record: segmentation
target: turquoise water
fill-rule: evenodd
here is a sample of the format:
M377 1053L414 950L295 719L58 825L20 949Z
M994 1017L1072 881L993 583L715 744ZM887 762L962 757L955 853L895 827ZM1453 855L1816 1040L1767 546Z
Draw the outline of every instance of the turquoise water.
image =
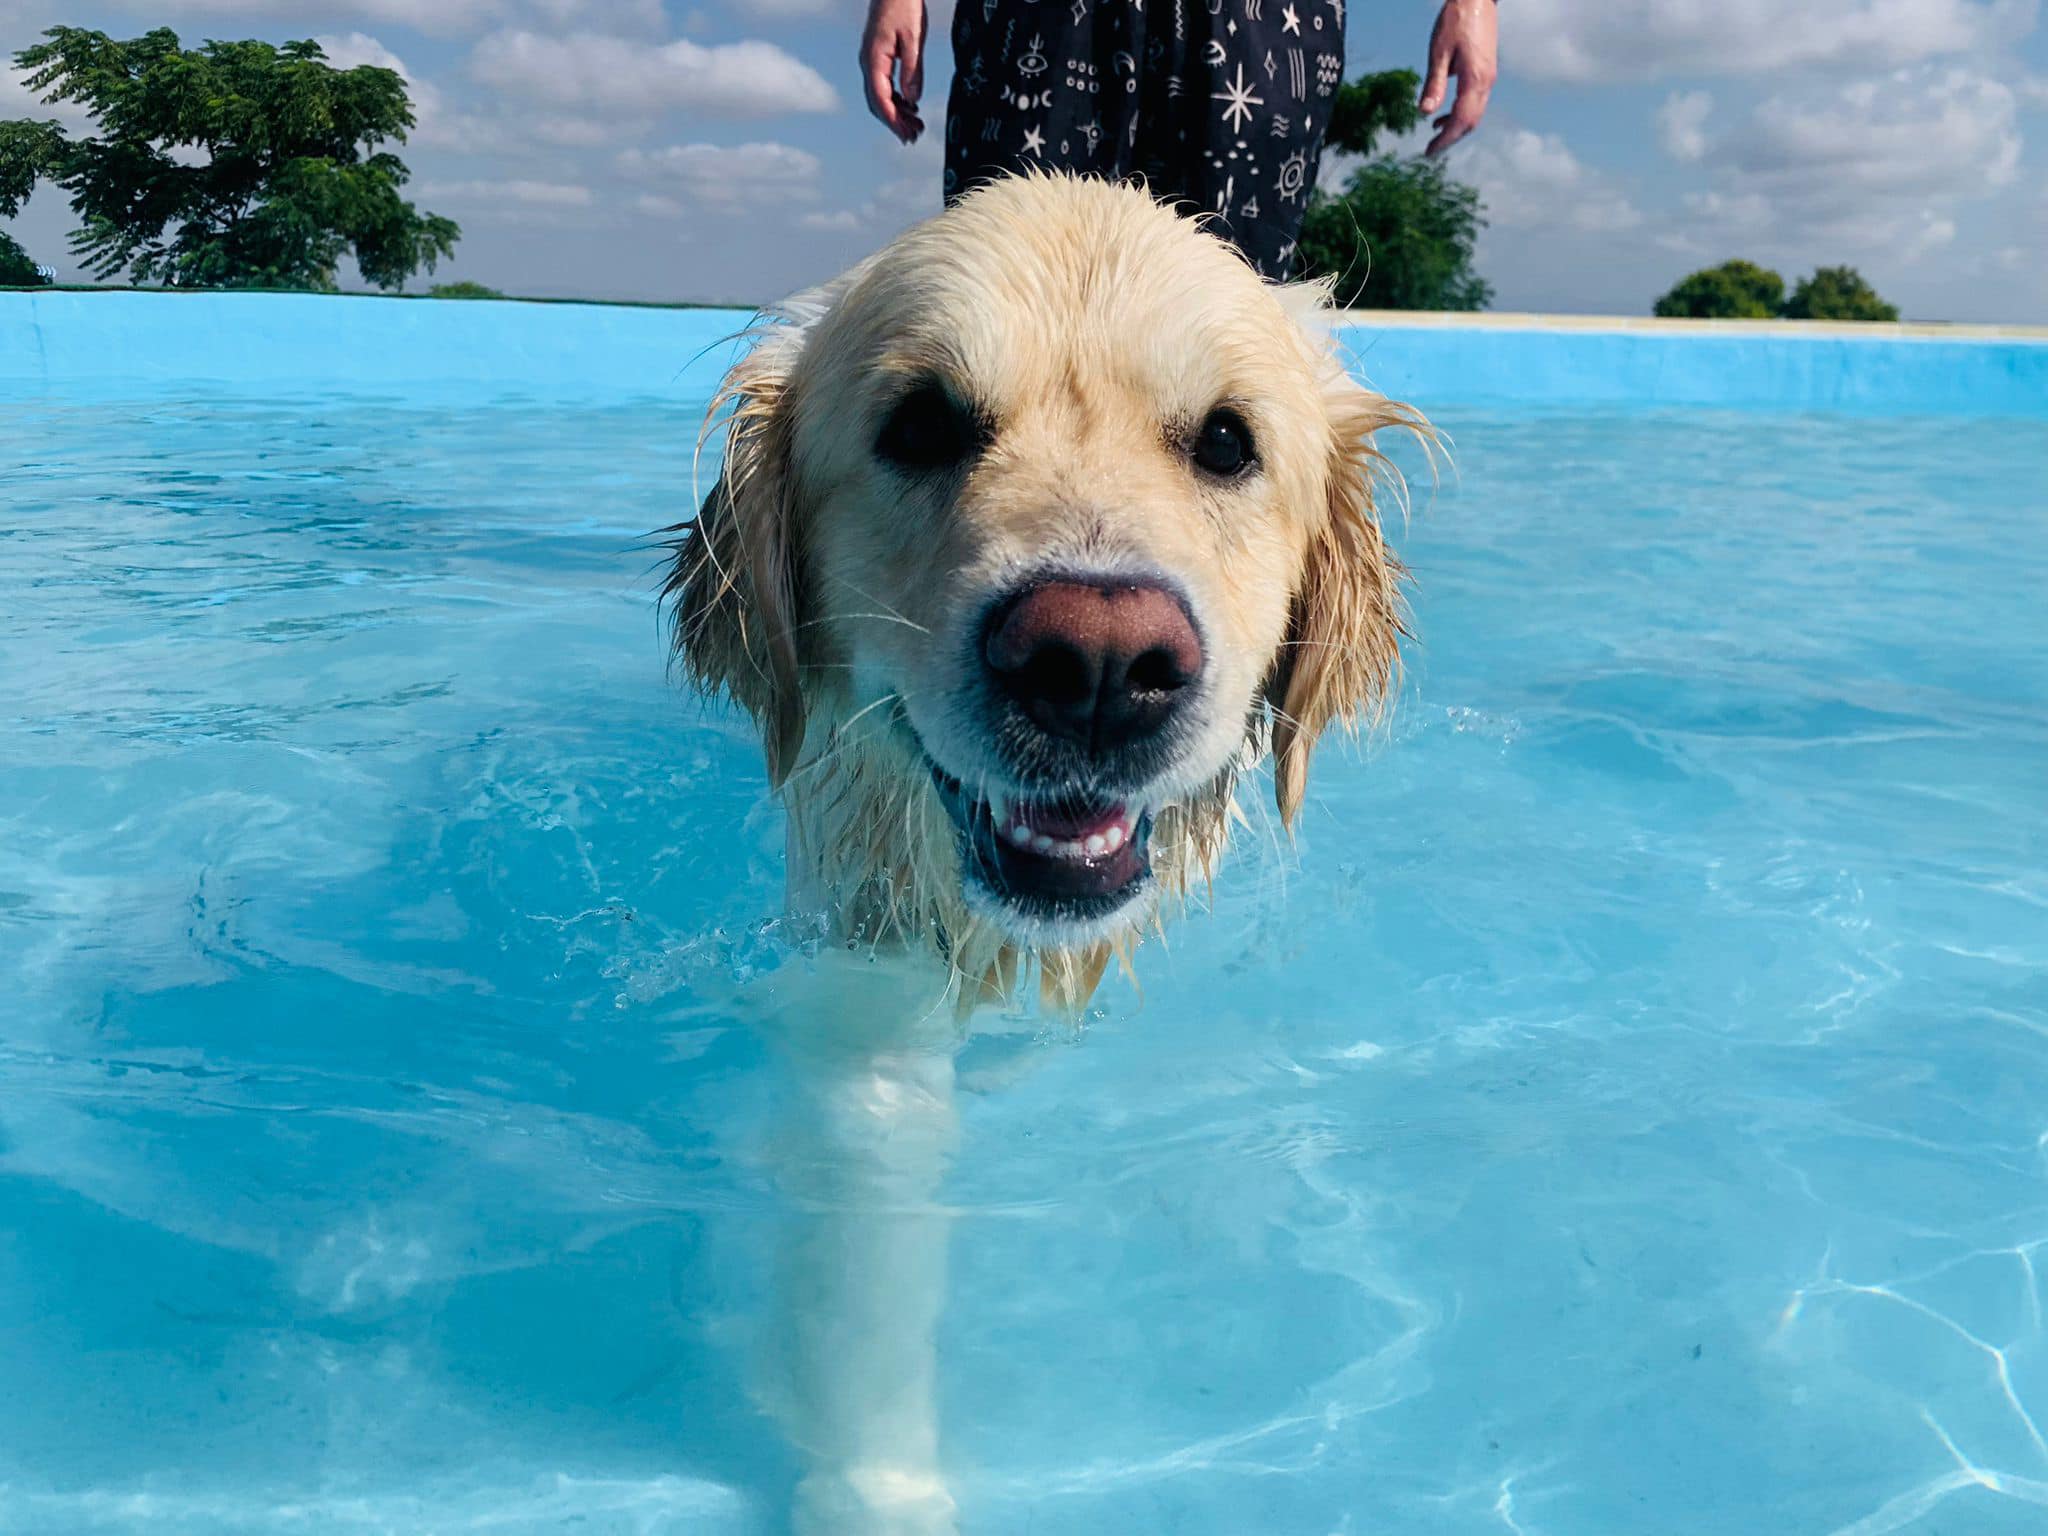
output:
M2048 1254L2048 426L1726 415L1447 415L1461 466L1405 533L1422 639L1394 726L1366 751L1324 757L1296 857L1248 836L1210 914L1187 919L1081 1032L1025 1027L968 1046L941 1375L945 1458L970 1536L1365 1536L1369 1533L2023 1533L2048 1523L2048 1359L2041 1272ZM775 1532L795 1467L743 1382L779 1207L757 1152L782 1080L733 1000L806 959L776 913L782 836L746 733L668 686L643 534L684 513L693 407L570 409L280 401L0 408L0 1530L15 1531Z

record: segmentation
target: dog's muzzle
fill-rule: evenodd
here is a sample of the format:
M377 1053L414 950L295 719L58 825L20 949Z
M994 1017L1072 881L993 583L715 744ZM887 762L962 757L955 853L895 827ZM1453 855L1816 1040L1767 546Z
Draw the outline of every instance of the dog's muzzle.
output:
M960 782L933 764L933 781L960 836L965 875L1020 915L1038 921L1086 923L1112 915L1142 895L1150 882L1151 815L1123 800L1073 793L1038 799L970 796Z

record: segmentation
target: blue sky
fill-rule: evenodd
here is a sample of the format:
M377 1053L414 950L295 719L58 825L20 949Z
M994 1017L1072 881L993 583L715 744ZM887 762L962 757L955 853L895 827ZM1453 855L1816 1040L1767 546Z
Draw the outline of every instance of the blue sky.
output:
M1795 277L1819 264L1854 263L1913 319L2048 321L2048 40L2036 0L1837 0L1820 8L1778 0L1503 0L1502 82L1484 128L1452 154L1453 172L1480 187L1490 214L1480 260L1500 308L1641 314L1684 271L1739 254ZM459 219L466 234L454 262L437 273L537 295L762 301L843 268L938 203L938 137L902 150L864 112L855 65L860 0L6 0L0 45L9 55L56 20L127 34L169 24L191 43L208 36L323 37L338 59L396 64L414 83L423 123L406 153L420 203ZM1349 71L1420 65L1434 7L1425 0L1355 0L1349 14ZM64 271L68 208L47 188L12 228L37 257ZM945 4L933 6L932 121L949 75ZM0 116L31 110L12 72L0 73Z

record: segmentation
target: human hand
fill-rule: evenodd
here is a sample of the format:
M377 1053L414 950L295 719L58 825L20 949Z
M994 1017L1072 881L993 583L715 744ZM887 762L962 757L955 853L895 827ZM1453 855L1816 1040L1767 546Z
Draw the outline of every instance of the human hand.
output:
M1455 76L1459 84L1449 111L1433 122L1437 131L1424 150L1433 157L1462 139L1479 125L1498 74L1497 13L1496 0L1445 0L1431 37L1426 78L1418 105L1423 112L1433 112L1443 104L1449 78ZM878 8L888 0L875 0Z
M924 0L870 0L867 22L860 47L860 62L867 103L872 114L904 144L915 143L925 128L917 109L922 92L927 15Z

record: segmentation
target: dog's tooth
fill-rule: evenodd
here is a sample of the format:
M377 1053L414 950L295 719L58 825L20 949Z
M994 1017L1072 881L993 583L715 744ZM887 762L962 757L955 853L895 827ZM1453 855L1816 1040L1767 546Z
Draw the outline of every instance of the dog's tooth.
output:
M1021 848L1031 847L1033 840L1033 833L1029 827L1020 822L1010 828L1009 835L1011 842Z
M1085 846L1088 853L1092 855L1099 855L1107 851L1108 843L1105 834L1089 834L1085 841Z
M1051 853L1055 846L1054 839L1041 833L1033 835L1031 845L1034 851L1042 855Z
M1101 837L1105 850L1114 851L1122 846L1127 835L1121 823L1113 823Z

